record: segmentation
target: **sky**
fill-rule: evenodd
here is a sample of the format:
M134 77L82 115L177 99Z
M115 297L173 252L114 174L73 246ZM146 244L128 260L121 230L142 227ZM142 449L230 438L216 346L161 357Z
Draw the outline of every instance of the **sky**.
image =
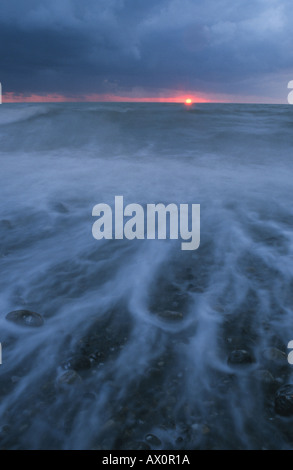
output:
M3 101L179 101L189 97L196 101L286 103L288 93L287 84L293 77L293 9L290 0L56 0L0 0L0 79L3 91Z

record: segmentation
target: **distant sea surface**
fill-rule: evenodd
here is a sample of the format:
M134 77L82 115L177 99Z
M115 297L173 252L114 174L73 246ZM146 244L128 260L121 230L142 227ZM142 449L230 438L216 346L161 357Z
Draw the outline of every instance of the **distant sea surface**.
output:
M3 363L0 367L0 449L290 449L293 445L291 397L280 403L277 398L280 387L293 382L293 366L287 362L287 344L293 337L293 116L291 107L274 105L201 104L188 107L178 104L1 104L0 109L0 336ZM201 242L198 251L181 251L180 240L95 240L92 235L92 208L99 203L114 204L115 194L124 196L125 203L201 204ZM38 313L42 317L19 317L6 317L10 311L26 310Z

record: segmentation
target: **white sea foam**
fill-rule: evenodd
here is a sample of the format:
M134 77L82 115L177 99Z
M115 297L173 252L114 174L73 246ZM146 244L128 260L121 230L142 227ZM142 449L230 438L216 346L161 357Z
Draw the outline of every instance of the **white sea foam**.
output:
M199 105L187 110L179 105L58 104L16 108L6 105L1 108L0 125L1 163L0 186L1 265L0 340L2 344L0 423L10 425L10 433L2 436L6 448L128 448L151 432L160 438L163 448L226 448L287 447L286 433L274 422L273 399L253 377L257 369L269 369L278 381L290 381L292 368L287 362L280 367L264 358L264 350L274 347L284 351L292 336L293 225L292 192L292 119L287 106ZM126 204L134 201L144 206L150 203L201 204L201 246L196 252L181 252L177 240L94 240L92 236L92 207L99 202L111 205L116 194L123 195ZM71 358L78 353L93 361L90 370L78 371L83 381L63 390L59 380ZM27 309L43 314L46 323L38 329L24 328L8 322L4 315L16 309ZM228 360L231 350L247 349L255 361L250 366L234 368Z

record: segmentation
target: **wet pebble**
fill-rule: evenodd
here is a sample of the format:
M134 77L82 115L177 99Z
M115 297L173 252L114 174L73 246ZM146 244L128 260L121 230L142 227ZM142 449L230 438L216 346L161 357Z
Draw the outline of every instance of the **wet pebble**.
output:
M57 384L60 386L76 384L77 383L81 383L82 381L81 377L73 370L69 370L65 372L57 379Z
M21 377L17 376L12 376L11 378L11 382L14 384L18 383L21 379Z
M20 433L24 433L30 426L29 423L24 423L24 424L20 426L19 431Z
M161 446L162 443L161 443L160 439L156 436L152 434L147 434L149 435L146 435L145 439L147 443L154 447Z
M293 384L287 384L283 386L277 391L277 392L275 396L275 409L277 413L283 416L292 416L293 414Z
M207 425L203 425L201 429L202 434L205 435L209 434L210 433L210 429Z
M0 219L0 228L5 230L6 229L11 229L12 227L12 225L10 221L6 219L2 219L1 221Z
M265 385L273 385L277 383L276 380L271 373L267 370L258 369L260 370L253 371L252 376L255 379Z
M237 365L250 364L254 362L254 358L252 356L248 351L243 349L238 349L240 350L234 350L229 354L228 359L228 363L233 365Z
M268 348L263 350L262 354L265 360L272 362L275 364L283 364L283 365L287 364L287 358L286 354L282 351L276 348L272 347L273 348Z
M6 316L7 320L16 324L19 325L31 327L39 327L43 325L44 323L43 317L39 314L28 310L16 310L18 311L13 311L8 313Z
M5 424L1 426L0 427L0 436L2 436L7 435L10 431L10 425L6 424Z
M91 368L91 360L87 357L83 355L77 354L79 355L72 356L69 360L64 363L63 364L63 368L66 369L71 369L77 371L86 370Z
M52 207L55 211L61 214L64 214L69 212L68 208L62 203L58 202L56 203L54 203Z
M101 429L101 430L103 433L112 431L116 429L118 424L115 420L111 419L110 419L104 423Z

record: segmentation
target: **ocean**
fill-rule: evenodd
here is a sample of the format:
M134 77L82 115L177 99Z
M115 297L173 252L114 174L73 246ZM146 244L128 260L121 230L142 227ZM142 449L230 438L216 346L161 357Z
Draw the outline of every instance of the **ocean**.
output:
M290 449L293 445L293 405L291 394L282 400L284 385L293 383L293 367L287 360L289 341L293 340L293 184L293 117L290 105L196 104L189 107L180 104L130 103L2 104L0 108L0 287L0 340L2 347L2 364L0 368L0 449ZM92 209L99 202L113 206L115 196L123 196L125 204L200 204L200 246L197 250L181 251L180 240L94 239ZM41 315L21 316L7 314L21 309Z

